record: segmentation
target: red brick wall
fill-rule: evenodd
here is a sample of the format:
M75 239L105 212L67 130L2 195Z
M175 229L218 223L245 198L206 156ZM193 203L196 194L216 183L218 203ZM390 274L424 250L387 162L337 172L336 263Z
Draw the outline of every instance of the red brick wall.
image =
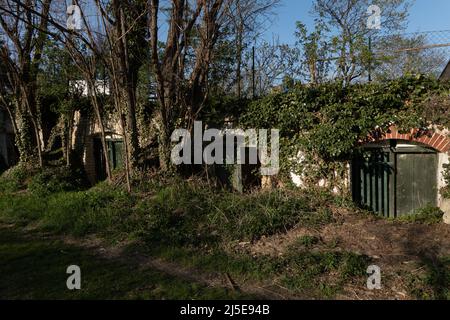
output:
M426 131L420 132L416 129L411 130L411 132L407 134L400 133L396 127L392 127L385 133L379 133L375 134L371 137L365 142L377 142L394 139L399 140L406 140L404 141L414 142L426 145L442 153L448 153L450 150L450 138L443 134L436 132L431 129Z

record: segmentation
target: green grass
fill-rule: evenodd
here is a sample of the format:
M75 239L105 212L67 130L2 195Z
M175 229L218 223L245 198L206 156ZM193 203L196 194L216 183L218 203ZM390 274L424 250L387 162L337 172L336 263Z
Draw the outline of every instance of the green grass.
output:
M133 248L133 251L140 250L148 254L160 257L167 261L174 262L190 268L207 272L217 272L223 274L228 273L241 283L247 281L269 281L278 283L290 290L292 294L302 297L313 298L333 298L342 291L344 285L357 282L364 288L366 272L371 260L367 256L347 252L334 252L326 249L320 252L312 252L303 247L300 240L299 243L291 247L285 255L276 257L266 256L260 256L254 257L248 254L224 252L220 249L200 250L193 248L158 245L157 243L148 244L148 247Z
M443 218L444 212L438 208L428 205L414 213L400 217L396 220L408 223L419 223L431 225L432 224L438 224L442 222Z
M228 273L241 283L248 280L253 282L276 281L291 289L294 294L305 294L317 282L319 290L313 296L331 297L338 293L346 281L353 281L357 273L349 267L351 254L337 254L325 252L317 256L310 256L308 250L318 243L318 239L305 237L299 240L301 247L293 249L286 257L254 257L248 254L234 252L230 245L237 242L257 240L263 236L270 236L288 230L297 225L315 228L334 222L329 206L333 204L333 197L326 193L283 191L279 190L244 195L222 190L215 190L201 183L190 183L180 180L165 184L152 182L132 195L106 184L101 184L89 190L48 193L38 186L44 182L33 178L36 184L31 192L14 193L8 192L0 193L0 220L19 225L32 224L40 229L55 234L70 234L80 237L90 234L95 234L109 241L120 241L126 239L138 239L141 247L132 249L142 250L143 254L164 259L197 270L222 274ZM117 276L133 284L141 281L140 275L131 275L126 266L106 266L118 272ZM56 261L67 256L53 257L49 249L48 258ZM97 278L93 276L87 283L87 291L91 280L95 289ZM106 288L104 299L113 296L113 292ZM43 243L28 242L29 247L42 246ZM88 265L88 258L83 260L89 269L97 267ZM366 265L358 265L358 272L365 269ZM158 282L157 275L146 275ZM56 178L53 188L60 185ZM100 290L92 296L102 296ZM127 287L127 282L121 285L119 280L118 286ZM164 287L168 280L161 278ZM21 287L26 289L26 284L22 282ZM26 270L21 270L21 275L26 274ZM132 292L125 297L134 297ZM74 264L68 260L63 263ZM24 264L33 264L30 260ZM120 289L121 295L126 290ZM308 272L300 274L303 269ZM339 276L333 278L336 272Z
M316 245L320 242L320 239L314 236L305 235L298 239L297 240L297 244L306 248L310 248Z
M304 241L300 240L305 238L301 238L297 244L291 247L288 255L284 258L286 266L281 278L282 284L292 291L304 296L322 299L332 299L342 290L345 284L354 283L359 283L363 288L367 269L370 263L370 259L366 256L348 252L322 251L318 252L297 248L304 246ZM309 245L311 241L305 242Z
M86 191L63 192L47 194L43 193L24 192L20 194L14 193L0 193L0 216L10 222L21 223L36 221L46 230L61 233L69 233L80 236L93 233L99 233L109 237L132 237L153 236L154 240L167 242L173 244L200 244L223 243L237 240L248 241L275 234L289 229L296 225L311 226L315 227L333 222L333 217L329 209L313 196L298 192L294 194L278 191L242 195L222 190L212 190L207 186L177 181L170 185L155 186L143 196L139 194L130 195L120 189L115 189L105 183Z
M173 277L149 268L143 269L135 265L122 262L103 259L93 255L85 250L74 246L69 246L55 240L40 240L29 235L24 237L18 229L6 228L0 228L0 275L0 299L164 299L226 299L249 298L227 290L218 288L214 289ZM77 265L81 267L82 283L81 291L69 291L66 286L67 275L66 270L69 265Z
M144 190L139 190L133 195L105 184L101 184L89 190L51 193L43 192L39 185L44 183L35 177L35 185L30 192L14 193L0 193L0 219L7 222L22 225L32 223L41 230L56 234L70 234L81 237L90 234L95 234L109 241L119 241L127 238L138 239L147 244L144 254L157 257L203 271L223 274L228 273L241 282L248 280L260 282L269 279L284 278L289 279L290 269L296 268L295 255L291 255L287 258L256 257L246 254L230 251L230 244L242 241L250 241L285 231L297 225L308 227L318 227L333 222L333 216L328 206L330 196L324 193L316 195L301 192L275 191L241 195L222 190L215 190L201 183L188 183L184 181L174 181L170 184L153 183ZM303 239L306 248L314 243L316 239ZM302 292L299 287L292 285L293 293ZM314 283L316 275L311 274L309 281ZM122 277L130 272L124 270ZM106 290L107 297L111 294ZM324 270L324 274L330 270Z
M415 298L422 300L450 300L450 257L441 257L425 256L422 259L421 267L425 270L422 274L418 275L405 274L404 276L407 280L408 289Z

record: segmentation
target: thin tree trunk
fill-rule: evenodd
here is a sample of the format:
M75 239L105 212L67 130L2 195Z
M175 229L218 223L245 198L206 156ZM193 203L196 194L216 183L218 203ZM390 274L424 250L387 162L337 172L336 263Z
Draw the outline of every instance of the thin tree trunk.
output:
M107 175L108 181L112 181L112 175L110 166L109 155L106 140L106 134L104 125L96 92L95 84L91 81L89 81L89 85L91 92L91 99L97 119L100 130L103 153L105 160L105 168Z
M237 60L236 70L237 92L238 98L241 98L242 94L242 75L241 71L242 65L243 43L243 22L240 17L239 26L237 32L236 38L237 50L236 56Z
M120 114L120 119L123 132L124 140L125 152L126 156L125 163L126 175L127 189L130 194L132 190L131 184L130 169L130 162L127 155L129 154L128 147L128 140L125 128L125 122L123 114Z
M171 146L172 148L171 139L170 128L167 117L165 117L161 111L157 121L158 122L159 132L158 138L159 142L159 147L160 167L161 171L167 174L171 175L176 171L174 166L171 160Z
M30 99L33 103L33 106L35 106L35 97L33 96L29 96L26 91L24 94L27 108L31 121L33 125L33 129L36 141L37 152L38 158L39 168L43 168L44 164L43 159L43 151L42 153L43 147L40 132L39 120L37 119L36 112L37 112L30 102Z

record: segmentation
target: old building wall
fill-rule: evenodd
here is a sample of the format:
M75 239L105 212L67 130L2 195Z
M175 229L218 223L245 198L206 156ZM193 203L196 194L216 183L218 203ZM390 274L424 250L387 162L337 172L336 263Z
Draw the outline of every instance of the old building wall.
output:
M89 181L92 185L98 182L99 170L98 165L102 160L97 158L102 156L101 144L95 141L100 141L101 135L101 131L97 120L91 115L77 111L74 117L74 123L72 135L72 147L81 162L83 166ZM105 121L105 132L107 141L114 140L122 140L122 135L120 134L122 131L119 121L113 116Z
M15 139L13 127L11 122L9 116L6 111L0 109L0 171L8 168L13 166L17 163L18 157L17 153L15 149Z

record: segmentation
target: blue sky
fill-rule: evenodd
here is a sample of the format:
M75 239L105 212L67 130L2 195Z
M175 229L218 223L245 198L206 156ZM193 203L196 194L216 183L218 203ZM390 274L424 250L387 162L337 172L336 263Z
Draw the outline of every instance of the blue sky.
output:
M444 30L450 30L450 0L415 0L411 9L409 19L409 24L406 32L418 32ZM313 0L282 0L282 4L277 10L278 15L274 22L273 26L265 33L265 38L270 41L274 36L279 37L281 43L294 43L295 22L300 20L309 26L313 26L313 19L310 14L310 10L312 6Z

